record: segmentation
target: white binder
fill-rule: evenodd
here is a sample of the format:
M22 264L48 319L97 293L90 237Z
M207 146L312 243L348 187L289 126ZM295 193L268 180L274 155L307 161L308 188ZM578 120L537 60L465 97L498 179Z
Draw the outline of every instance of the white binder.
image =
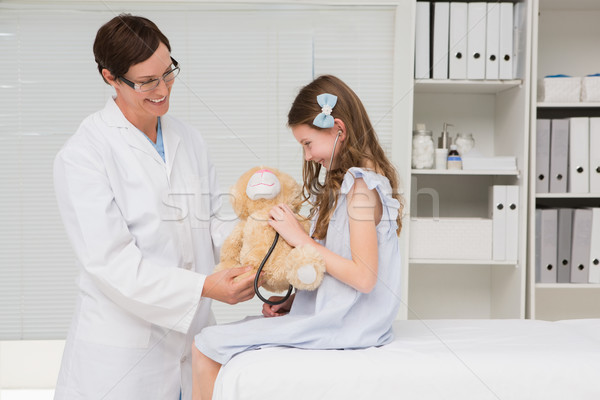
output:
M468 3L468 30L467 45L468 49L467 70L467 79L485 79L485 55L486 33L486 17L487 5L483 2Z
M430 3L423 1L417 1L416 8L416 13L415 50L415 79L430 79Z
M492 222L492 259L497 261L506 259L506 242L507 232L506 233L507 222L506 186L494 185L489 187L489 211Z
M600 283L600 208L592 208L592 225L591 229L590 250L589 273L589 283Z
M569 158L568 191L572 193L589 193L589 117L574 117L569 119Z
M596 117L591 117L589 127L590 144L589 159L590 163L589 167L590 175L589 185L590 183L589 191L596 194L600 193L600 118Z
M536 282L543 283L556 283L557 279L557 271L556 267L557 257L557 219L558 213L556 209L536 209L536 229L535 233L536 245L535 251L536 269Z
M514 79L513 70L514 57L513 50L513 32L514 28L513 17L513 3L504 2L499 4L500 8L500 33L499 52L500 56L499 63L499 79Z
M486 35L486 56L485 77L489 80L495 80L499 79L499 46L500 42L499 38L500 32L500 3L494 2L496 3L487 3Z
M536 193L549 193L550 150L550 139L551 119L538 119L536 126Z
M589 268L591 239L592 223L593 214L591 209L575 209L573 213L572 238L571 269L571 283L589 283Z
M432 4L434 5L433 34L433 53L432 68L433 70L432 79L448 79L448 60L449 38L449 3L445 2L437 2Z
M558 209L558 225L557 248L557 283L570 283L571 279L570 277L571 269L571 237L572 229L573 209L567 208Z
M519 196L519 187L515 185L510 185L505 187L506 189L506 198L505 202L507 207L506 214L506 251L505 260L518 261L519 234L519 215L520 211Z
M449 44L449 79L467 79L467 16L468 14L467 3L458 3L450 2L450 9Z
M549 191L552 193L567 193L568 162L569 140L569 121L565 119L553 119L551 123L550 167L550 187Z

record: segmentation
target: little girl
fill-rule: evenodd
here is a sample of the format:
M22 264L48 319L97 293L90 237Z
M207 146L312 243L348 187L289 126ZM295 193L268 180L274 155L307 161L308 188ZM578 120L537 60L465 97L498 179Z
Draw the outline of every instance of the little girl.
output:
M311 244L321 253L326 263L326 276L316 291L299 291L283 304L263 307L264 318L248 319L231 324L208 327L196 336L193 348L194 399L210 400L219 368L240 352L264 347L283 346L310 349L352 349L383 345L393 340L392 324L399 307L401 270L398 237L401 227L402 204L397 193L398 182L395 170L382 149L360 98L343 82L334 76L321 76L300 90L288 114L288 123L296 139L303 147L305 158L303 165L303 187L305 199L312 205L309 217L314 221L311 238L305 233L287 205L276 206L270 212L270 225L292 246ZM327 170L323 184L318 177L322 167Z

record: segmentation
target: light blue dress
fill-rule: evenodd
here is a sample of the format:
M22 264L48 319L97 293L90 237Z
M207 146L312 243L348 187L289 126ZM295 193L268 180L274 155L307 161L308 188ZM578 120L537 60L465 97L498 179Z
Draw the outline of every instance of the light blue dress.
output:
M400 305L401 263L396 220L399 210L400 203L391 196L392 189L387 178L374 172L354 167L346 173L341 188L341 195L328 227L327 238L321 243L332 251L351 260L350 239L346 197L356 178L363 178L369 189L376 189L381 199L383 210L381 222L377 226L378 248L378 280L373 290L366 295L327 274L320 286L316 291L298 291L290 313L281 317L250 317L235 323L206 327L195 338L195 344L202 353L219 363L224 364L237 354L247 350L268 347L281 346L311 349L351 349L385 345L393 340L392 325Z

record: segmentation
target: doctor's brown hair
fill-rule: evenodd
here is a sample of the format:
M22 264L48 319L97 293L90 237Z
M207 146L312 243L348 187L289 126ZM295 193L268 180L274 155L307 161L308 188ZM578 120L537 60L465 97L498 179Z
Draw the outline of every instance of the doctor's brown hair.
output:
M107 22L98 30L93 47L94 57L102 77L102 69L107 69L115 78L124 76L128 71L130 67L146 60L151 57L162 41L171 52L170 42L153 22L143 17L126 14L121 14Z
M311 219L318 213L313 236L319 239L325 239L329 222L335 207L345 173L352 167L366 167L365 162L374 170L388 178L392 189L392 196L400 202L397 220L397 234L401 232L403 203L402 199L398 192L398 179L397 172L380 145L377 136L364 107L361 101L354 91L337 77L329 75L322 75L301 89L293 103L288 114L288 126L307 125L314 129L324 130L312 124L313 120L321 111L321 107L317 101L317 96L324 93L328 93L337 96L337 102L330 115L345 122L346 134L345 140L338 143L340 150L336 156L331 170L327 172L324 184L319 181L319 175L322 165L316 162L304 160L303 165L303 196L312 206L309 217Z

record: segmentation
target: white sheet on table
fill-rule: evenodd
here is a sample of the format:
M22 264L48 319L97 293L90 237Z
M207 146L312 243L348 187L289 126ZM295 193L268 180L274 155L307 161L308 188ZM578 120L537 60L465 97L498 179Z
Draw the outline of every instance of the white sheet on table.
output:
M216 383L214 400L317 399L373 399L516 400L557 399L600 400L600 386L598 379L600 364L600 319L587 320L554 322L523 320L460 320L396 321L394 328L396 340L387 346L358 350L304 350L289 348L269 348L245 352L233 358L220 373Z

